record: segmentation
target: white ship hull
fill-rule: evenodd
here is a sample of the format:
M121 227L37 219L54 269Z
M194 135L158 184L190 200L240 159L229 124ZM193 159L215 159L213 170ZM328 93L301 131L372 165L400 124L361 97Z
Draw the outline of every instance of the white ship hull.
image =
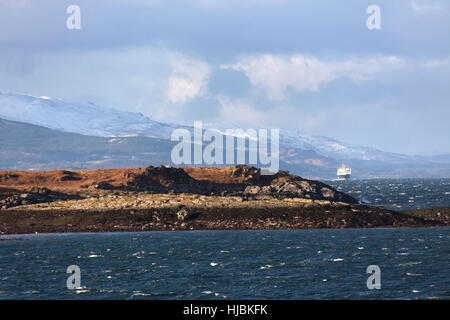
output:
M344 165L342 165L337 171L337 180L346 180L350 179L351 173L351 168L347 167Z

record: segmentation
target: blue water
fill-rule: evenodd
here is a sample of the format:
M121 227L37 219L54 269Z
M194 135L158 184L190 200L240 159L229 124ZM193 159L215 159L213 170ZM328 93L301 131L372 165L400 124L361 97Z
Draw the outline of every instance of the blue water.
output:
M370 180L327 181L323 181L332 186L338 190L346 193L358 199L374 205L394 210L407 210L412 209L450 206L450 179L372 179Z
M129 233L37 235L17 236L26 239L19 241L0 241L0 299L426 299L431 298L450 299L450 251L449 247L450 227L440 228L362 229L328 230L229 231L163 232ZM336 188L375 205L398 210L444 206L450 206L450 179L401 179L328 182ZM366 267L375 264L381 268L381 290L369 290L366 285ZM66 286L68 265L78 265L81 270L81 290L69 290Z
M151 232L139 233L71 234L32 235L22 236L25 240L17 241L0 241L0 299L426 299L431 298L450 299L450 252L449 247L450 227L437 228L363 229L329 230L230 231ZM73 290L66 289L66 270L69 265L78 265L81 270L81 289ZM378 265L381 270L381 290L369 290L366 285L367 276L366 269L368 265Z

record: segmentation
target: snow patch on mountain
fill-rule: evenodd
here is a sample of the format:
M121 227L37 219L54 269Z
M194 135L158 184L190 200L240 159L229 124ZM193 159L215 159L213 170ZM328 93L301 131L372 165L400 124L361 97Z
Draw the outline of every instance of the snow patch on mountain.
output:
M104 107L98 106L91 102L80 102L74 103L48 97L38 97L26 95L8 94L0 94L0 118L8 120L28 123L62 131L94 136L134 136L141 135L151 137L167 139L174 128L179 127L171 124L163 124L153 120L139 113L127 112Z
M340 160L356 159L359 160L395 161L399 161L412 158L411 157L399 154L386 152L372 148L361 146L350 145L328 137L307 135L295 130L280 130L280 146L288 149L293 148L304 150L311 150L325 157L331 157ZM224 133L226 129L233 129L242 128L243 130L252 129L266 129L255 126L239 123L224 123L211 122L207 123L203 123L203 128L212 128L220 130L220 132Z
M410 157L408 156L400 154L381 151L376 149L362 146L356 146L344 143L328 137L320 136L313 136L302 134L297 131L283 130L280 134L280 144L306 150L313 150L322 155L335 158L339 160L354 159L362 160L391 161L399 161L408 159Z
M165 139L170 139L172 131L178 128L185 128L192 132L192 127L160 122L154 120L139 113L127 112L99 106L90 102L69 102L59 99L55 99L48 97L37 97L28 95L10 94L0 94L0 118L13 121L28 123L62 131L94 136L116 137L135 136L141 136ZM327 137L305 135L297 131L280 130L280 146L287 148L293 148L305 150L312 150L322 155L340 160L351 159L389 161L406 160L408 156L380 151L375 149L365 147L349 145ZM203 128L214 128L223 132L227 129L241 128L245 130L252 127L243 127L237 124L213 123L205 123Z

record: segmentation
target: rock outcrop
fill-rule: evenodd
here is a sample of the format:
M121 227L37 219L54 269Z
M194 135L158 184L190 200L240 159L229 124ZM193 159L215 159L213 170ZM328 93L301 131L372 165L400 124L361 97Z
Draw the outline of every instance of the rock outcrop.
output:
M127 182L123 187L126 189L136 191L145 191L155 193L202 193L206 192L204 184L195 180L186 173L182 168L168 167L162 165L157 167L150 166L144 169L143 172L137 173L127 173L126 178Z
M407 227L445 226L449 224L449 208L439 208L407 212L397 212L381 208L358 204L355 199L320 182L309 180L281 171L273 175L262 175L259 169L249 166L240 166L218 168L210 167L173 168L164 166L129 169L105 169L72 171L58 170L43 172L0 172L0 234L12 234L42 232L140 231L161 230L276 229L337 228Z
M74 171L58 170L43 172L0 172L0 191L0 208L8 208L39 203L48 203L59 200L77 199L115 192L133 192L155 194L196 194L206 196L216 196L239 197L245 200L263 200L293 198L300 198L312 200L325 200L333 202L358 203L355 199L320 182L309 180L290 174L286 171L281 171L273 175L262 175L261 170L254 167L243 165L218 168L212 167L189 167L183 168L160 166L135 169L107 169Z
M281 171L273 175L261 175L261 170L254 167L243 165L239 165L229 168L214 168L219 171L224 175L217 177L204 175L202 180L198 180L190 176L184 169L161 166L157 167L147 167L141 174L128 174L126 188L136 191L145 191L155 193L190 193L206 195L238 196L253 200L261 200L291 198L303 198L317 200L325 200L350 203L357 203L357 200L321 182L309 180L290 174L286 171ZM200 171L204 168L194 168Z
M23 193L6 196L0 198L0 208L5 209L18 206L34 204L43 203L48 203L60 200L78 200L83 198L76 195L69 195L62 193L53 191L46 188L33 187L30 192Z
M288 198L302 198L316 200L326 200L338 202L355 203L358 201L350 196L338 191L327 185L318 181L308 180L294 175L290 175L287 171L281 171L276 174L269 176L256 176L243 191L243 195L252 199L268 199L275 198L279 199Z

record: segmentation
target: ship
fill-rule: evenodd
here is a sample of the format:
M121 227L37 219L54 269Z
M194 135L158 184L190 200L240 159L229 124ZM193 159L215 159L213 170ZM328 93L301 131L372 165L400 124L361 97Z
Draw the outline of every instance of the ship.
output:
M351 168L347 167L344 165L342 165L337 171L337 180L346 180L350 179L351 175Z

